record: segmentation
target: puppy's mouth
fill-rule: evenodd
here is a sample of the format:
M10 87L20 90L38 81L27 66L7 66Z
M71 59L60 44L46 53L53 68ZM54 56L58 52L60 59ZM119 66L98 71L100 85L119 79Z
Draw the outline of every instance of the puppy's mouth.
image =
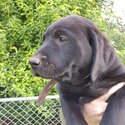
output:
M72 77L72 73L74 69L74 65L73 67L74 63L73 62L69 63L69 65L64 66L63 64L63 67L58 67L54 64L49 62L48 59L44 58L41 59L45 59L41 61L40 58L39 59L36 55L35 57L31 58L29 63L31 64L31 68L32 72L35 76L41 77L49 79L54 79L58 81L70 81L70 80Z
M56 70L54 65L52 64L51 64L45 63L47 64L37 66L33 66L32 64L31 69L31 70L34 76L35 75L36 76L45 78L50 79L54 79L55 77L55 72Z
M69 81L71 78L71 70L70 72L69 68L65 68L65 71L64 68L62 72L60 69L56 69L56 67L52 64L46 64L46 67L45 65L35 66L31 66L31 70L33 74L34 75L38 77L42 77L48 79L54 79L58 81Z

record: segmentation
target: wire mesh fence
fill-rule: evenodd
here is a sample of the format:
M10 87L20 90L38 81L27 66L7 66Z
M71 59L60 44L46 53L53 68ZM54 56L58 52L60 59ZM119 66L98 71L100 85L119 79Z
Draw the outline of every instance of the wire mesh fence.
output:
M30 97L14 98L10 98L0 99L0 125L61 125L60 119L59 116L59 112L60 106L59 97L57 96L48 96L45 101L45 102L42 106L38 107L36 107L36 103L37 97Z

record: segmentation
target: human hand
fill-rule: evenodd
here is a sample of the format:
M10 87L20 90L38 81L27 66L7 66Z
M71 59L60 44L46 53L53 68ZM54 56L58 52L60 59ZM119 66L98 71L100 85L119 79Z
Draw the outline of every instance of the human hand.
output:
M123 83L120 83L114 86L110 89L109 90L108 92L100 97L98 97L98 98L94 100L89 103L85 104L83 108L83 115L88 124L89 125L99 125L101 118L102 120L103 113L104 113L106 108L108 104L106 101L108 98L118 90L124 86L125 84L125 83L121 82Z

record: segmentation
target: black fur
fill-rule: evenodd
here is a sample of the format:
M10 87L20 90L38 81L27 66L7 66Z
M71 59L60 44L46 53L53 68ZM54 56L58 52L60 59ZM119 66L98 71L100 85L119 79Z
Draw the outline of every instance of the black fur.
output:
M117 56L113 48L110 44L107 39L91 21L87 19L77 15L69 15L57 21L50 25L46 31L43 36L43 41L44 41L42 45L35 54L31 57L30 61L34 74L38 75L45 78L54 79L58 81L58 87L62 106L67 125L87 125L87 124L83 117L81 112L80 105L90 101L100 96L109 90L112 86L121 82L125 81L125 68L120 61ZM107 100L109 103L102 119L100 125L125 125L125 118L124 120L125 112L125 86L123 88L116 92L111 98Z

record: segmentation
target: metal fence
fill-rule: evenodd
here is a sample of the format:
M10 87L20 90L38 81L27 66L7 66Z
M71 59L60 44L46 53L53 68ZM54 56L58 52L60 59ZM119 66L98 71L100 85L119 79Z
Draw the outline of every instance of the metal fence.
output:
M38 107L37 108L35 104L38 97L30 97L12 98L6 98L0 99L0 125L61 125L60 119L59 116L59 112L60 106L59 97L57 96L47 96L47 97L44 104L42 106Z

